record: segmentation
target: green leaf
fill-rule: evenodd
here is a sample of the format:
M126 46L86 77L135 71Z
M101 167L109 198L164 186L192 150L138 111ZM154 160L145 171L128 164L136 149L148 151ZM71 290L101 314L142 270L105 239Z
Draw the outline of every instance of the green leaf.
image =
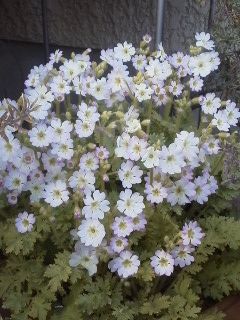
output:
M39 296L35 297L34 297L31 303L29 312L29 316L38 320L46 320L48 312L51 310L51 303L47 302L46 301L43 297Z
M149 297L147 302L143 303L143 304L140 308L140 313L149 315L158 314L162 312L163 310L168 309L168 308L170 304L170 296L164 296L160 294L157 294L154 296Z
M53 292L55 292L62 287L62 282L67 282L71 274L71 268L69 265L69 259L70 253L67 251L65 251L61 253L58 253L54 261L55 263L48 266L45 272L44 276L50 279L48 285L49 285L49 289Z

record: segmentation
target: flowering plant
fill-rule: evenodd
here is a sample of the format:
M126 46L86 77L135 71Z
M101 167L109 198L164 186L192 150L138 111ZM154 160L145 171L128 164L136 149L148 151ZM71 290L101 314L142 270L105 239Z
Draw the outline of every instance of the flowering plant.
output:
M118 320L145 319L220 319L222 315L214 310L206 313L206 297L217 299L240 287L239 272L240 223L229 216L230 200L235 197L239 189L239 182L236 171L234 180L224 177L224 164L228 148L234 146L238 151L237 134L230 128L237 125L240 113L234 102L222 100L213 93L204 93L204 79L219 66L220 61L209 34L201 33L196 35L196 43L188 55L180 52L167 56L161 44L155 52L150 51L150 36L145 36L137 49L127 42L119 44L113 49L101 50L100 63L90 61L90 48L81 54L72 54L70 59L63 58L60 50L52 54L48 63L32 69L26 81L24 93L17 102L6 99L2 100L0 112L1 128L0 134L1 250L3 258L0 280L0 292L6 309L10 309L13 319L87 319L114 319Z

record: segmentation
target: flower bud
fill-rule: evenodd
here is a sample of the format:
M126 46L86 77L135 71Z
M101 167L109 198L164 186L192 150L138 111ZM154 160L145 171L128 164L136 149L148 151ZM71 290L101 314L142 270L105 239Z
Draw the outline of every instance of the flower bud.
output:
M92 143L88 143L87 146L87 148L91 150L95 150L96 146L96 144Z
M55 222L56 219L55 216L50 216L49 219L50 222Z
M120 111L118 111L114 114L116 114L116 118L117 117L120 119L124 118L124 113Z
M151 120L150 119L146 119L142 121L141 124L143 126L148 126L151 122Z
M107 127L108 129L112 129L116 128L116 124L115 121L111 122Z
M77 221L78 220L80 219L82 214L80 208L78 207L77 206L74 210L74 217Z
M136 132L136 136L139 138L143 138L144 140L147 136L147 135L143 130L139 130Z
M109 120L110 117L112 113L111 111L104 111L101 115L101 119L106 121Z
M125 287L130 287L130 282L125 280L123 280L123 283Z
M139 71L135 77L133 77L133 80L135 84L139 84L143 82L144 81L144 77L142 73L140 72Z
M223 140L227 139L230 135L230 133L226 132L222 132L218 133L219 138Z
M72 160L68 160L67 163L67 168L69 169L73 169L74 167L74 161Z
M104 74L105 70L104 69L100 69L96 71L96 77L99 78Z
M190 46L190 54L193 56L199 55L202 51L202 49L203 48L199 47Z
M191 100L191 105L196 105L200 103L200 97L196 97Z
M112 166L108 163L104 163L102 167L105 171L108 171L111 167Z
M66 119L70 121L72 117L71 113L68 111L66 113Z
M108 182L109 180L109 176L106 174L103 175L103 180L104 182Z
M39 213L43 215L47 215L47 209L45 207L41 206L39 210Z

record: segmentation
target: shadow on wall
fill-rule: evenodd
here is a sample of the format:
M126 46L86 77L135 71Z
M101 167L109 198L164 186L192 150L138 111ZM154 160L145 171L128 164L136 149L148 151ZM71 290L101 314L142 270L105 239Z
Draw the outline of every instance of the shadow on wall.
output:
M1 59L0 70L0 101L4 98L8 98L16 100L20 96L24 89L24 83L29 73L31 68L36 65L44 64L44 49L42 44L39 44L24 42L1 40L0 43L0 55ZM80 53L86 49L58 46L50 46L50 52L53 52L57 49L62 49L64 56L69 57L72 52ZM92 58L96 60L99 55L99 50L96 49L92 51Z

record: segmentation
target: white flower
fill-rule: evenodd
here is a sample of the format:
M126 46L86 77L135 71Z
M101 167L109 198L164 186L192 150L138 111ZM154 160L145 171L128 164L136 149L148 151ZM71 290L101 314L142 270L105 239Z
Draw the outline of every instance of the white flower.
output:
M63 161L58 159L57 156L53 155L49 150L48 153L43 153L42 156L42 162L45 170L53 172L59 171L64 167L64 163Z
M132 105L124 115L124 119L126 123L131 120L138 119L139 117L139 110L138 112L137 108Z
M52 182L45 186L45 192L44 197L46 202L50 204L52 207L56 207L60 205L64 202L68 201L69 197L69 193L67 189L66 184L64 181L58 180L56 182Z
M143 202L143 196L142 196L137 192L133 193L132 190L128 189L125 189L125 191L121 191L119 196L120 198L121 199L117 201L117 209L122 213L130 217L135 217L142 212L145 206Z
M186 245L190 245L197 246L201 244L201 241L204 236L204 234L196 221L191 221L187 224L186 222L182 230L182 235L183 245L188 246Z
M202 47L208 50L212 50L215 46L213 41L211 40L210 39L210 34L208 33L203 32L199 33L196 33L195 38L197 40L196 42L196 46L201 47Z
M190 161L194 158L196 157L196 156L199 152L198 143L199 145L199 138L198 138L194 136L194 132L181 131L177 136L175 139L174 143L184 156L186 158Z
M27 176L23 173L22 173L17 170L11 170L7 176L6 175L5 182L5 187L9 190L15 190L19 192L20 193L23 189L23 188L27 181Z
M119 237L125 237L130 235L130 233L134 230L132 220L128 217L122 216L120 217L116 217L112 225L112 229L115 235Z
M127 66L120 66L122 67L117 67L112 70L108 75L108 83L111 88L111 91L114 93L120 91L126 91L127 89L127 85L129 82L129 78L128 76L129 72L125 70L125 67Z
M76 266L80 265L86 269L88 270L89 276L91 276L97 272L98 257L97 257L95 249L91 247L82 245L83 244L78 244L76 252L72 253L69 261L69 265L72 267L76 267Z
M132 252L126 250L121 252L118 258L116 258L113 260L116 265L116 270L119 276L125 278L126 278L133 275L134 274L136 274L140 265L140 262L138 256L133 254Z
M52 61L56 63L57 63L59 62L62 55L62 51L58 50L54 51L56 52L50 54L50 61Z
M51 91L48 91L47 87L43 85L40 85L35 88L28 91L27 96L29 100L29 102L34 105L33 106L32 111L31 110L30 115L34 118L38 120L42 120L46 118L48 114L48 110L51 108L51 104L54 99L54 97Z
M41 124L41 123L39 124L28 131L28 135L33 146L40 147L48 146L50 144L51 140L51 136L47 126L45 124Z
M90 105L88 106L86 103L82 102L79 106L79 108L77 114L78 118L83 121L87 121L91 123L94 123L98 121L100 117L100 115L97 111L97 110L96 106Z
M0 147L1 161L14 161L15 159L16 154L19 153L20 149L20 143L18 139L14 138L15 137L11 134L6 137L9 138L5 140L4 138L0 137Z
M151 99L151 96L154 91L144 83L140 83L142 84L136 84L135 87L135 95L139 102L143 102L142 101Z
M131 137L129 145L128 152L129 159L136 161L137 161L145 154L147 146L147 142L145 140L141 139L140 139L136 136L132 136L134 137ZM126 158L127 154L125 157Z
M51 92L55 94L53 95L59 96L67 94L71 93L70 92L71 88L67 81L64 79L62 75L59 75L52 78L52 82L50 84Z
M192 91L196 91L197 92L201 91L204 83L202 79L198 76L194 76L196 77L190 78L189 82L190 88Z
M151 168L159 166L159 154L160 154L159 150L155 150L154 147L150 146L152 147L148 147L142 157L142 161L143 161L145 167L147 168Z
M190 254L195 250L189 246L185 246L181 245L180 246L176 246L172 251L171 253L174 259L174 262L175 266L179 266L178 265L182 268L189 265L194 261L194 257Z
M95 122L91 122L87 120L76 120L75 127L76 132L80 139L81 138L85 138L91 136L93 134L95 127Z
M165 146L163 146L160 152L160 155L159 166L162 172L165 173L173 174L177 173L181 173L181 168L185 166L185 163L184 158L182 152L178 150L176 145L174 143L170 144L168 148Z
M81 242L88 246L98 247L101 244L104 237L106 233L105 232L104 226L97 220L92 219L88 219L82 221L78 229L78 233L77 233L81 240Z
M184 88L182 84L178 83L175 81L171 81L171 82L168 88L169 92L173 94L173 95L177 97L181 95L183 88Z
M58 180L66 181L64 180L66 180L67 172L64 170L55 170L57 171L53 171L47 172L47 173L45 177L45 181L46 183L55 182Z
M130 121L126 123L125 130L125 131L129 133L133 133L141 129L141 125L139 120L137 119L131 119Z
M148 76L155 79L156 82L163 80L165 80L172 74L172 70L171 66L168 61L165 61L161 62L157 59L152 59L149 61L149 65L148 65L145 67L147 76Z
M88 192L83 200L85 205L82 210L83 215L87 218L98 219L102 219L104 218L104 214L110 210L110 206L109 208L110 202L104 198L106 198L106 197L105 193L98 190L95 190L92 194Z
M15 225L17 229L18 232L23 233L29 232L32 231L33 227L34 224L36 219L35 218L33 214L29 214L25 211L23 212L18 214L18 216L15 220Z
M141 177L143 173L143 172L136 164L134 167L134 163L132 161L128 160L128 161L122 163L120 169L118 170L118 174L124 188L131 188L133 184L136 184L141 183Z
M75 77L72 81L74 88L75 93L78 95L83 94L81 95L85 95L83 93L83 87L82 76L78 77L79 76Z
M158 43L158 49L156 55L157 59L158 57L160 61L164 61L167 57L167 55L164 50L162 43L162 41L159 45Z
M216 97L217 96L213 93L207 93L206 96L201 99L200 104L204 113L207 114L211 114L211 115L215 114L220 107L221 106L221 102L220 98Z
M218 52L213 51L205 53L208 57L211 64L211 71L217 70L219 65L220 65L220 60Z
M135 54L135 49L132 45L131 43L127 43L126 41L122 44L117 44L117 47L114 48L114 54L116 58L123 61L124 62L130 61L131 60L131 56Z
M133 231L141 231L145 230L145 227L147 223L147 221L144 214L142 213L137 216L133 218L131 218L131 219L133 226Z
M52 145L52 149L51 151L53 155L57 155L60 160L62 159L69 160L72 158L74 152L73 149L73 140L71 139L67 140L66 140L59 143L53 143Z
M182 52L178 52L173 54L169 58L170 63L176 68L182 68L182 67L186 68L189 60L189 56L188 55L184 55Z
M151 266L153 267L156 274L162 276L160 275L165 275L169 276L173 273L174 267L174 260L172 256L168 253L163 250L158 250L154 253L156 254L152 257L151 258Z
M200 177L195 178L194 182L194 186L195 192L192 196L191 198L192 202L194 200L201 204L208 201L208 196L211 194L210 187L206 178L207 177L202 176L198 176Z
M207 180L207 184L209 185L211 194L215 193L218 188L217 180L216 180L214 176L210 176L208 172L204 173L204 176Z
M70 121L66 120L63 123L59 118L55 118L53 119L52 120L49 129L49 134L53 143L60 143L66 141L70 139L70 134L73 128L73 126Z
M19 170L27 175L31 173L30 172L38 168L39 164L39 162L36 158L37 154L36 156L34 152L32 149L24 147L23 146L21 152L18 152L17 155L14 160L14 166L16 166Z
M80 164L79 162L80 170L82 170L87 172L90 171L94 171L98 169L99 165L99 161L95 153L93 152L89 152L87 153L82 155L82 157L80 159Z
M218 154L218 152L220 149L219 142L221 142L217 139L212 138L214 137L210 137L203 145L204 150L206 150L207 154L211 154L210 155L214 154Z
M219 131L229 131L230 126L228 122L227 114L226 114L225 110L219 110L218 112L214 114L214 118L212 120L212 125L217 127Z
M79 67L78 63L72 60L65 60L63 65L61 65L59 69L60 69L64 79L68 81L71 80L80 74L81 71Z
M110 247L114 252L119 253L125 249L125 248L128 244L128 240L126 238L122 237L115 237L111 239L110 243Z
M31 193L30 197L30 201L31 203L38 202L43 198L45 185L46 184L42 183L40 185L39 181L32 181L34 182L29 182L27 186L28 189Z
M239 109L237 108L235 103L228 100L226 104L225 114L226 114L227 121L229 125L233 125L233 126L237 125L240 115Z
M152 184L148 184L148 182L145 187L145 192L147 195L146 199L152 203L159 203L163 202L164 198L168 197L167 196L167 189L163 187L161 183L159 182L154 181Z
M106 50L101 50L100 57L101 60L106 61L109 65L113 65L114 62L116 58L115 57L113 49L108 49Z
M201 53L200 55L193 57L190 58L189 62L189 66L194 76L198 76L205 77L211 73L212 69L212 64L210 55L207 53Z
M131 140L130 134L124 133L122 135L117 138L117 147L115 149L115 153L117 157L122 157L126 159L129 159L129 147Z
M95 99L99 100L103 100L108 98L109 94L109 89L107 85L106 78L100 78L102 79L97 79L92 85L91 89L91 93Z
M138 120L139 114L139 113L137 109L133 106L131 106L128 111L124 114L125 126L124 130L126 131L124 132L132 133L136 132L136 131L141 129L141 125L139 119Z
M176 181L172 187L168 189L168 195L167 199L169 203L170 202L172 206L176 204L183 205L190 202L189 198L191 198L195 196L195 184L183 178L177 181Z
M94 185L95 183L95 177L93 173L89 171L88 172L81 170L77 171L74 171L72 175L69 179L69 183L70 187L77 190L81 190L85 193L89 191L94 191L95 187Z
M143 71L146 65L147 65L147 61L146 56L140 55L136 55L132 58L132 62L135 69L139 71Z

